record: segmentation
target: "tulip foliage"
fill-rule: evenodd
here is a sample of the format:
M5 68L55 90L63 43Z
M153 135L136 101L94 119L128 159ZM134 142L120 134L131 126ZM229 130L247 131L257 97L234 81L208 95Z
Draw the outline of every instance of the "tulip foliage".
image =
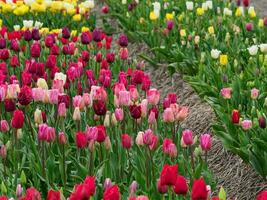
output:
M99 29L81 32L76 36L71 36L70 31L67 27L63 27L59 33L41 34L38 28L16 32L16 37L7 40L4 36L10 33L6 28L2 26L0 42L0 106L1 176L1 193L9 197L16 196L21 199L58 199L62 196L69 197L76 200L93 198L98 199L125 199L129 196L133 199L149 199L145 195L153 199L166 196L182 196L189 197L194 194L195 180L202 179L205 196L209 194L205 184L214 186L214 182L206 164L207 154L212 145L212 139L210 133L203 133L199 138L190 130L182 130L181 124L188 116L188 107L177 104L177 97L175 93L170 93L165 97L161 99L160 91L151 87L151 81L149 75L144 72L144 63L132 63L128 57L128 37L122 33L118 39L117 44L112 50L113 37L105 34ZM129 193L128 186L132 182Z
M112 16L117 18L120 24L127 32L131 38L142 40L150 47L155 57L149 58L145 55L141 56L155 65L159 61L168 62L171 76L176 70L183 73L185 78L204 99L209 102L217 115L217 121L213 127L214 133L220 137L225 147L241 157L246 163L250 163L261 176L266 177L267 173L267 152L265 147L267 143L266 133L266 113L267 97L266 93L267 39L267 18L260 18L248 0L228 1L204 1L200 3L193 1L156 1L152 3L148 1L132 1L131 3L109 0L110 12L107 16Z

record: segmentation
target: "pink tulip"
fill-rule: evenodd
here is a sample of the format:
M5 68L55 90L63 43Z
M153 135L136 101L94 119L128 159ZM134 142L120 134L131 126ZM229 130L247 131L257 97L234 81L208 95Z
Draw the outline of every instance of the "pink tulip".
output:
M115 111L115 116L117 121L122 121L124 117L124 113L122 108L116 108Z
M104 182L103 189L104 187L104 191L105 191L112 187L113 186L112 182L110 178L106 178Z
M143 143L146 145L151 145L153 141L152 142L153 138L153 134L154 135L152 130L151 129L147 129L149 130L146 130L143 136Z
M43 102L45 97L45 93L43 89L41 88L33 88L32 91L33 100L37 102Z
M103 87L97 86L92 86L91 88L91 92L92 100L97 100L106 102L107 98L107 94L105 89Z
M187 118L189 109L187 108L189 107L183 106L179 109L178 115L177 113L176 118L176 120L181 121L183 121Z
M85 106L84 101L82 97L83 96L77 95L74 97L73 98L73 107L76 108L74 107L79 107L81 111L82 110L83 110Z
M250 120L243 120L241 123L242 128L245 130L249 130L252 126L252 121Z
M59 104L58 107L58 116L61 117L66 117L66 106L64 102L63 102Z
M251 98L255 100L256 99L257 99L259 94L259 90L255 88L254 87L251 91Z
M90 107L92 107L92 99L89 93L84 93L82 97L83 97L83 99L85 106Z
M47 128L48 128L47 124L40 124L38 127L38 140L41 141L45 141L46 139Z
M142 100L140 106L141 104L141 115L143 118L147 116L148 108L148 100L146 99L144 99Z
M134 85L133 87L129 87L130 96L132 101L135 102L138 100L139 96L139 94L137 89Z
M172 109L170 108L166 108L163 113L163 121L167 123L173 123L174 121L174 114Z
M157 105L159 103L160 97L160 92L156 89L150 89L149 91L148 89L147 96L148 102L153 105Z
M231 98L232 88L222 88L221 91L221 96L225 99L230 99Z
M126 48L121 48L120 51L120 56L121 60L126 60L128 57L128 49Z
M52 89L48 91L49 97L49 102L52 104L58 104L58 102L59 90L57 89Z
M4 133L9 131L9 125L7 121L5 120L1 120L0 123L0 131Z
M64 145L65 145L67 140L66 137L65 133L64 132L60 132L58 135L58 138L59 144Z
M155 112L150 112L148 119L148 123L151 125L155 124L156 123L156 119Z
M202 150L207 151L209 151L211 149L212 143L212 139L210 134L202 134L200 137L200 145L202 149Z
M55 128L49 127L48 127L46 131L47 131L46 134L46 141L51 143L52 142L54 141L56 136L55 132Z
M122 106L129 106L131 102L130 97L130 92L126 91L120 91L119 94L119 99L118 97L119 102L119 105Z
M5 145L1 145L0 148L0 157L4 159L6 158L7 154L7 149Z
M182 138L185 145L192 145L193 143L193 132L192 131L187 129L188 130L184 130L182 133Z

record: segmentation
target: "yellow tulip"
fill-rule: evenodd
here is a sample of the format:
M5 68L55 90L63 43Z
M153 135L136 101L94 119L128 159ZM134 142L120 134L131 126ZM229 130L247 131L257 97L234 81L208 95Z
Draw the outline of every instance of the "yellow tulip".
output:
M255 18L256 17L256 13L254 9L253 10L249 12L250 19L251 18Z
M240 17L242 15L242 11L240 7L239 7L236 9L235 16Z
M42 4L43 2L43 0L36 0L37 3Z
M214 27L212 26L211 25L208 29L208 31L210 34L214 34Z
M185 37L186 35L186 30L185 29L181 29L180 31L180 35L181 37Z
M46 11L46 7L45 4L39 4L35 2L31 5L31 10L34 12L45 12Z
M37 87L39 88L46 89L47 91L48 87L46 80L42 78L39 78L37 81Z
M145 20L142 16L139 20L140 25L141 24L144 24L145 22Z
M150 12L149 19L150 17L150 20L154 21L155 19L156 21L157 17L154 11Z
M57 11L61 11L62 10L62 6L63 6L61 1L53 1L51 4L51 11L56 12Z
M24 15L29 12L29 7L25 5L23 5L18 7L12 12L16 15L19 16L20 16Z
M72 29L71 34L72 37L77 36L77 30L73 30Z
M43 27L45 28L41 28L40 31L41 34L48 34L49 32L49 28Z
M73 21L78 21L76 22L81 21L81 15L79 14L75 14L72 18Z
M182 21L184 17L184 13L183 13L179 15L178 20L180 23Z
M197 15L202 16L204 13L204 9L200 7L198 8L197 9Z
M166 20L172 20L174 18L174 14L172 13L167 13L166 16Z
M17 7L20 6L24 5L24 2L22 1L17 1L16 4Z
M73 15L76 13L76 9L74 8L68 8L67 10L67 14L72 16Z
M228 64L228 56L224 54L221 54L220 57L220 64L224 66Z
M82 32L86 32L90 30L89 27L84 27L84 25L81 29Z
M259 27L263 27L264 25L264 20L263 19L259 19L258 24Z
M5 13L12 12L13 9L11 5L9 4L3 4L2 7L2 12Z

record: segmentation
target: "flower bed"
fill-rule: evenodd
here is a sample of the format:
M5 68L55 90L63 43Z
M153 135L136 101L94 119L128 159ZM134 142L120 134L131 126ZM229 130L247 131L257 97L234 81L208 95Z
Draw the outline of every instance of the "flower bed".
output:
M155 58L142 57L154 64L161 60L169 63L170 74L178 70L186 75L185 79L194 87L196 91L212 105L218 119L213 128L215 134L219 136L226 148L237 154L246 162L251 164L261 176L266 177L266 151L264 147L267 141L264 133L266 125L265 102L266 95L265 90L266 45L267 19L259 17L253 7L249 7L249 1L226 2L218 1L205 1L201 3L194 3L190 1L182 1L178 3L174 1L157 1L152 3L142 2L121 3L110 0L108 2L111 8L111 15L117 17L122 27L128 31L129 36L143 40L154 52ZM119 14L118 10L119 6L123 6Z

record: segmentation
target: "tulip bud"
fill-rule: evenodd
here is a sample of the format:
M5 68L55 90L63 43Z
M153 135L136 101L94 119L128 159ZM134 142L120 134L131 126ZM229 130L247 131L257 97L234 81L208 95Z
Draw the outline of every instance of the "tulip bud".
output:
M7 154L7 149L5 145L1 145L0 148L0 154L1 158L5 159Z
M133 181L130 186L129 189L130 196L134 196L136 192L137 188L138 185L136 181Z
M64 132L60 132L58 135L59 144L64 145L66 144L66 136Z
M4 133L9 131L9 125L7 121L5 120L1 120L0 123L0 131Z
M240 117L239 112L238 110L233 110L232 113L232 123L235 124L239 124Z
M117 120L115 114L116 113L112 113L111 122L112 125L115 126L117 125Z
M143 146L144 145L143 138L144 132L140 132L142 131L138 132L136 139L136 144L139 146Z
M42 115L42 111L37 108L34 113L34 121L38 126L38 124L42 124L43 122Z
M110 150L111 149L111 145L110 138L107 136L104 141L104 145L107 150Z
M202 150L207 151L209 151L211 148L212 143L212 139L210 134L202 134L200 137L200 145L202 149Z
M110 118L111 112L109 111L107 111L104 119L104 125L105 127L109 127L110 125Z
M21 185L22 184L18 184L16 188L16 197L19 198L22 196L23 189Z
M104 182L104 186L102 187L104 187L104 191L105 191L112 187L113 186L112 182L110 178L106 178Z
M185 145L192 145L193 143L193 132L192 131L187 129L188 130L184 130L182 133L182 138Z
M73 113L73 120L76 121L80 121L81 120L81 116L79 107L76 107Z
M263 116L261 116L258 120L258 121L260 128L265 129L266 127L266 118Z
M22 170L20 177L21 184L23 185L27 183L27 179L24 171Z

